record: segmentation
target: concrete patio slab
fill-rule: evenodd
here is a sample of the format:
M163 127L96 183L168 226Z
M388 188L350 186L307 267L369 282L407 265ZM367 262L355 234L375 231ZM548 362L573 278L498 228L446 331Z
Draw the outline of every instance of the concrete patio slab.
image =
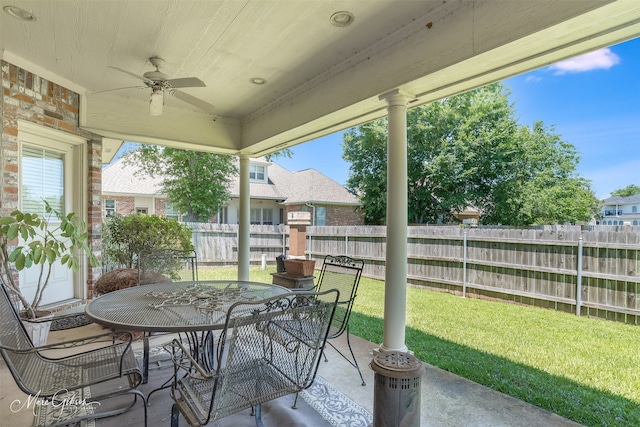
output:
M574 427L578 424L536 407L430 365L426 365L426 371L421 380L421 427L460 427L464 426L485 427L540 427L547 426ZM327 349L328 362L321 361L319 375L344 394L375 416L373 412L374 388L374 371L369 367L376 345L357 337L351 337L352 345L366 382L366 386L362 386L357 371L336 352L332 348ZM3 361L0 365L0 424L18 427L31 425L33 415L26 409L18 410L13 402L17 399L23 401L27 396L18 389ZM50 334L50 342L57 342L104 332L100 326L93 324L84 327L54 332ZM121 416L99 421L99 425L104 426L111 425L120 427L123 420ZM348 352L345 337L333 341L340 350ZM153 338L152 346L171 339L171 334ZM149 409L150 413L156 408L167 406L156 401ZM160 417L159 422L168 426L168 419ZM140 347L142 342L135 342L135 346Z

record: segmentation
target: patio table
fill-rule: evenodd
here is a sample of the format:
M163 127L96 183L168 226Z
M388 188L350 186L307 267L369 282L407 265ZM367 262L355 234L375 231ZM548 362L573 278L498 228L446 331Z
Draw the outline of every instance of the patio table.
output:
M229 280L216 280L212 281L176 282L144 285L115 291L99 297L87 304L85 311L87 316L100 325L117 330L144 331L143 382L148 382L149 351L148 334L155 332L169 332L186 333L193 357L206 366L213 367L214 341L211 331L223 329L228 308L236 302L257 300L288 293L288 289L277 285L245 281Z

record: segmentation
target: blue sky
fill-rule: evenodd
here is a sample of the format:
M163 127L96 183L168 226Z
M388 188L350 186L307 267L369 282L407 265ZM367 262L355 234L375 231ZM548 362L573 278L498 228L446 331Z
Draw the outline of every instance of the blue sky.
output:
M516 116L522 124L530 125L540 120L548 127L553 126L562 139L574 145L582 157L577 169L580 175L590 180L597 198L607 198L611 191L632 184L640 185L640 38L626 42L508 79L503 82L511 91L511 100L515 105ZM342 133L337 133L291 148L294 154L291 159L276 159L277 163L291 171L313 168L342 184L346 182L350 165L342 160Z

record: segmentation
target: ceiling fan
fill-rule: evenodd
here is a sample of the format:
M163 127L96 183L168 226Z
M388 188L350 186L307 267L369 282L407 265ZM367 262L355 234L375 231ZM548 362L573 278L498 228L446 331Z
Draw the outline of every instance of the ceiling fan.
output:
M152 89L150 96L150 115L154 116L158 116L162 114L164 102L164 95L165 91L182 101L190 104L208 113L213 113L214 106L202 100L177 89L181 88L202 87L206 87L205 83L196 77L170 78L159 70L160 66L165 62L162 58L154 57L149 58L149 62L155 67L155 71L146 72L141 76L126 70L120 68L109 66L111 68L142 80L145 86L136 86L142 88L147 87ZM110 90L128 89L126 88L120 88Z

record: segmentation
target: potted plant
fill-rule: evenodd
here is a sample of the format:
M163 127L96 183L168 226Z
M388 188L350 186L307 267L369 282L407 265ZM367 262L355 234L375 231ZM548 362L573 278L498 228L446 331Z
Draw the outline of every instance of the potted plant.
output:
M45 201L44 206L46 214L44 217L34 213L24 213L18 210L13 211L9 216L0 217L0 277L3 286L8 289L10 295L16 296L22 306L21 315L26 319L34 320L48 313L40 310L43 293L48 286L53 264L57 261L75 271L79 268L79 254L88 253L90 265L95 266L99 263L88 247L86 225L76 213L62 215ZM16 280L15 272L28 268L39 268L35 296L30 300L23 294Z

